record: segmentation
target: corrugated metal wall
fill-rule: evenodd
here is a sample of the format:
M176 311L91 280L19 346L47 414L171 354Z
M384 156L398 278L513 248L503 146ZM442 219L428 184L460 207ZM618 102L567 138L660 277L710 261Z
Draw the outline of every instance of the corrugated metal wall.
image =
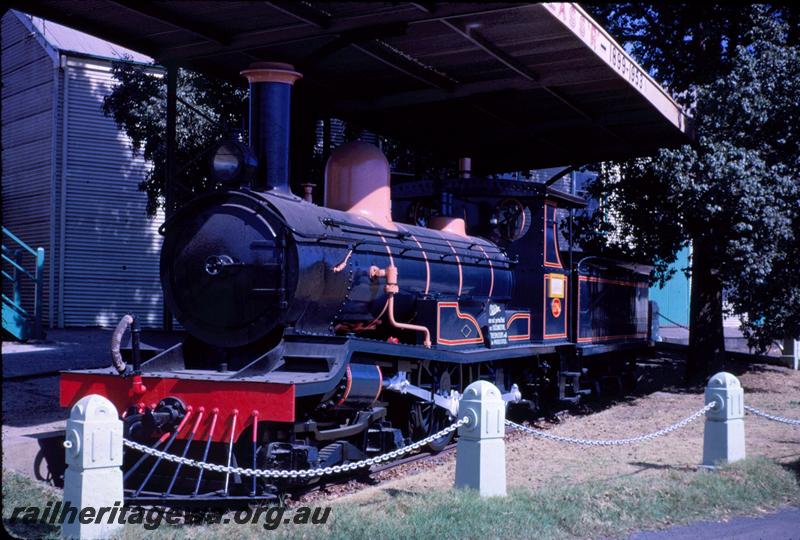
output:
M46 248L46 258L43 297L43 316L47 325L51 311L49 287L51 276L51 226L53 181L55 175L53 160L56 134L53 129L56 104L55 98L57 81L57 57L29 27L14 13L8 10L2 18L2 216L3 224L30 246ZM33 286L28 280L23 280L23 308L33 309ZM33 269L33 257L25 253L22 262L26 268ZM10 295L10 283L3 282L3 293Z
M70 58L63 69L66 83L63 105L66 116L61 173L64 239L61 263L63 267L63 326L112 326L128 311L136 312L144 326L160 327L162 315L162 295L158 275L158 262L161 240L157 232L161 219L148 219L145 212L146 195L137 188L149 167L140 154L134 154L128 139L101 110L103 97L111 91L114 83L109 64L98 61L85 61Z
M140 155L134 155L128 139L101 110L103 97L111 91L114 83L108 61L74 58L53 49L24 14L8 11L2 16L2 223L31 246L46 248L43 318L46 326L113 326L126 311L137 312L144 327L161 327L163 301L157 272L161 239L156 230L164 216L151 220L145 215L146 195L137 189L149 166ZM33 286L23 287L23 306L32 308ZM3 293L11 295L10 284L3 282ZM29 267L31 256L22 261Z

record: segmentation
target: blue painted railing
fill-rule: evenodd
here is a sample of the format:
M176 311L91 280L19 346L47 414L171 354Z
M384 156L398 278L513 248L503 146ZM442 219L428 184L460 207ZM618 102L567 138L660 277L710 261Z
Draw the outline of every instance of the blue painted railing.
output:
M11 284L11 298L2 293L2 306L3 328L19 340L38 339L43 337L42 318L42 306L43 274L45 255L45 250L40 247L35 249L29 246L17 237L9 230L3 226L2 260L3 264L2 273L3 280ZM34 284L34 296L32 309L24 309L22 295L22 279L29 279ZM23 256L26 252L34 258L34 267L32 271L26 269L23 262Z

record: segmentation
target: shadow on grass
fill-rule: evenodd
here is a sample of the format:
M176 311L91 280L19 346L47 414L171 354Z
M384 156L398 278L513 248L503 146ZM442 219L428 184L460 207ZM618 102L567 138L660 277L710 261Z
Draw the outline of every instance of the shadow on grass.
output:
M678 466L667 464L644 462L629 462L630 466L638 467L638 470L628 474L622 475L620 476L631 476L647 470L664 470L684 472L693 472L696 468L689 466Z
M781 464L782 467L793 474L797 479L798 483L800 483L800 459L798 459L793 462Z
M3 526L11 538L33 538L37 539L52 538L60 538L60 534L61 530L60 526L45 524L37 522L33 523L23 522L19 520L4 519L3 520Z
M414 492L409 490L405 490L390 488L381 490L389 496L393 498L404 496L414 496L418 494Z

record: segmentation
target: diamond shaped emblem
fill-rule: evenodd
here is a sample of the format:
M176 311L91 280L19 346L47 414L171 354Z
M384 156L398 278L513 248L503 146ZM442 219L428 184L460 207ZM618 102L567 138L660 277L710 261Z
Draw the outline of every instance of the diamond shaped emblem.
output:
M466 338L472 333L472 329L467 325L466 324L462 327L461 331L462 335Z

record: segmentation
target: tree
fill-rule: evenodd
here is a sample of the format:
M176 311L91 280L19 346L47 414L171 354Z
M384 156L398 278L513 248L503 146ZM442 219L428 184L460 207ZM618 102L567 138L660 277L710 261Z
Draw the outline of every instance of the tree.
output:
M800 43L800 10L782 5L761 5L756 7L731 4L706 2L702 3L616 3L587 5L590 12L661 84L665 86L686 105L692 106L692 89L713 82L730 71L739 46L747 46L754 37L749 31L765 19L772 19L785 23L787 44Z
M778 337L800 335L800 272L797 259L800 240L800 119L800 51L786 23L773 10L755 6L748 15L754 24L724 61L713 61L715 78L695 86L676 71L671 80L685 80L686 90L692 95L696 126L696 143L676 149L659 151L654 157L604 165L590 193L604 199L616 222L614 226L600 213L578 220L579 238L589 246L610 253L655 259L658 278L664 278L678 248L693 243L689 376L697 379L718 368L723 359L722 307L723 289L735 313L741 316L751 344L762 348ZM689 65L688 72L703 73L696 65ZM714 21L707 21L713 27L727 26ZM616 236L608 241L612 228Z
M180 68L178 72L177 91L176 161L179 165L175 178L177 206L199 194L216 187L208 175L207 153L211 146L222 138L243 131L243 123L246 116L246 88ZM131 139L134 149L153 165L139 188L148 194L147 213L153 217L164 204L166 177L166 83L164 77L154 73L150 67L119 60L112 67L114 77L118 82L111 94L105 97L103 108L105 114L112 117Z

